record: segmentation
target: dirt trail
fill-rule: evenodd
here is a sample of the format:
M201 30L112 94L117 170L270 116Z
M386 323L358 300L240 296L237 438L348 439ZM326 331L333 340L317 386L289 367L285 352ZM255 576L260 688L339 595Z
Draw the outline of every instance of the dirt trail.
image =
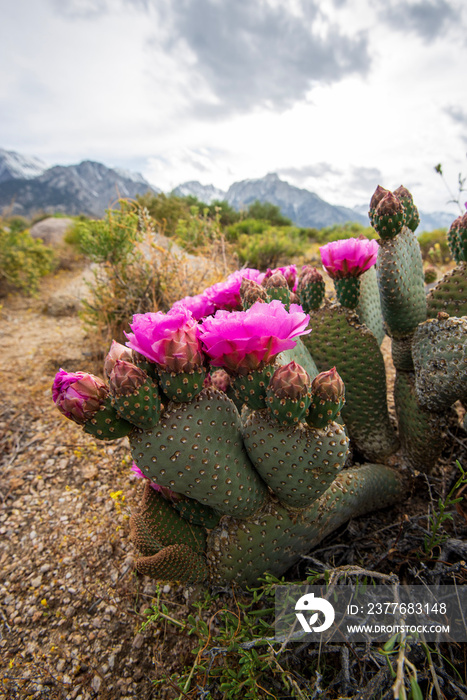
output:
M0 332L1 341L0 374L2 393L0 412L0 678L0 698L143 698L155 697L150 679L171 668L166 654L179 640L166 640L163 659L154 654L154 632L137 632L146 617L142 614L154 596L155 584L140 582L132 572L133 553L128 538L128 519L131 506L137 503L142 485L130 475L129 447L126 439L101 444L58 413L51 400L51 384L59 366L71 371L90 369L82 326L77 316L55 318L42 313L50 294L67 294L71 284L68 273L43 281L38 299L13 296L2 300ZM186 651L174 649L170 655L178 664Z

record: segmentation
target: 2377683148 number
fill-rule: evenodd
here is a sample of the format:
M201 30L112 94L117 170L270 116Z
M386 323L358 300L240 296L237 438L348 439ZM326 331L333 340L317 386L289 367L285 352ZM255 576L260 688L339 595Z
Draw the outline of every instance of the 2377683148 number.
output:
M378 603L369 602L367 605L367 614L382 615L394 615L399 614L406 615L439 614L444 615L447 611L446 603L423 603L419 602L415 603L393 602L376 602Z

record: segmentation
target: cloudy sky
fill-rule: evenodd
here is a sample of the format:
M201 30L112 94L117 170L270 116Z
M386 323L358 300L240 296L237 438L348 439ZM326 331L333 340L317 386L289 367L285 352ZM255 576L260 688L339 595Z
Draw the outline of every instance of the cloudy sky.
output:
M458 173L467 174L467 2L461 0L153 0L0 0L0 147L40 157L49 164L70 164L89 159L141 172L150 182L166 191L192 178L225 189L233 182L274 172L294 185L310 189L333 204L352 206L368 202L377 183L393 190L402 183L411 190L420 209L458 211L445 203L449 196L434 166L441 161L449 187L456 193Z

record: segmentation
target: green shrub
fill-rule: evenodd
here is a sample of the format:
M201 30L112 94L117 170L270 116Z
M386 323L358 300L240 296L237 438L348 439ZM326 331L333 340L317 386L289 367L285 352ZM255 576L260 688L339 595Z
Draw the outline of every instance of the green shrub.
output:
M271 224L266 221L249 218L237 222L229 226L225 230L225 236L227 241L237 241L240 235L257 235L261 234L267 229L271 228Z
M195 205L190 207L190 211L187 217L179 220L175 230L175 238L178 244L191 253L196 253L200 251L222 237L219 217L211 218L207 208L201 211L198 206Z
M418 237L423 259L431 262L435 264L441 264L450 260L451 256L446 236L446 229L435 229L434 231L421 233Z
M81 249L97 264L94 270L94 279L90 285L90 295L83 303L82 318L90 334L96 356L108 350L111 340L125 341L124 331L130 330L128 324L133 314L167 310L180 298L201 292L205 287L218 281L231 270L225 270L221 261L217 264L215 245L211 247L209 257L212 261L212 273L207 274L205 268L194 269L180 253L172 252L172 248L159 245L159 240L154 228L154 223L148 213L127 202L122 202L120 211L110 210L102 221L81 222L77 227Z
M27 294L37 294L39 279L53 270L55 262L53 250L49 247L44 245L42 241L32 238L28 230L22 230L15 227L11 229L0 225L0 281L16 288Z
M138 195L136 199L138 207L147 211L152 218L157 224L161 232L165 235L171 237L175 235L179 220L188 218L190 214L190 206L197 204L196 198L183 198L172 194L168 195L161 193L155 195L149 192L144 195Z
M305 243L300 235L300 231L294 227L269 227L260 233L246 234L240 234L235 245L235 251L241 264L263 270L276 267L281 263L288 263L294 257L304 253Z
M336 224L322 229L316 232L316 240L322 245L337 240L351 238L356 238L361 235L363 235L370 239L375 239L379 236L371 226L366 227L359 223L355 222L347 222L343 224Z
M268 202L262 202L256 200L248 206L246 213L246 217L252 219L259 219L265 221L267 221L274 226L288 226L292 225L292 221L286 217L282 215L279 206L273 204Z

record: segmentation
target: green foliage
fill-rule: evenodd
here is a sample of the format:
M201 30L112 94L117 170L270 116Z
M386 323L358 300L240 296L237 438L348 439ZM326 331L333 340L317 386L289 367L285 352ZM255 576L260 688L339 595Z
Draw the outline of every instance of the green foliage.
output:
M343 224L336 224L322 229L316 232L316 238L320 244L324 244L330 242L342 239L355 238L362 235L370 239L377 239L379 237L375 230L370 226L366 227L356 222L347 222Z
M175 237L178 243L189 252L195 253L222 237L219 219L217 215L214 219L210 217L207 207L201 211L198 206L194 205L190 207L188 216L178 221L175 232Z
M111 265L120 265L134 253L136 243L141 240L142 234L138 224L138 215L134 207L123 199L120 204L120 209L108 210L105 219L101 220L78 221L67 238L67 242L77 241L80 251L96 263L107 263Z
M231 207L226 200L214 200L208 207L209 216L212 218L218 217L221 226L228 226L240 220L241 214Z
M136 199L138 206L142 209L146 210L152 218L158 225L162 233L170 237L175 235L179 220L189 218L190 212L190 206L197 203L196 198L183 198L172 194L168 195L161 193L155 195L149 192L143 195L138 195Z
M235 247L235 251L241 264L261 270L276 267L282 262L287 263L294 257L304 253L305 242L300 234L300 230L294 227L274 227L270 226L260 233L250 234L241 234L238 238Z
M463 487L467 486L467 471L465 471L458 460L456 460L457 466L461 473L453 486L447 495L444 502L440 497L438 501L438 511L435 510L429 520L429 535L425 538L424 545L424 550L425 554L430 554L434 548L442 544L447 539L447 535L440 531L444 522L453 519L449 509L453 506L462 501L462 497L455 497L455 494Z
M162 623L175 626L178 635L191 635L195 641L193 652L195 659L193 665L180 673L154 681L155 686L166 687L170 684L178 689L183 697L191 690L204 690L203 696L209 700L220 697L227 697L231 700L260 700L278 696L303 699L308 697L305 679L296 680L290 656L274 638L274 586L283 582L268 574L263 585L253 588L248 595L240 593L225 603L219 594L212 595L205 591L203 599L193 603L193 612L182 622L176 618L176 606L171 610L161 599L161 587L158 587L157 597L151 608L145 611L148 618L142 628Z
M271 227L269 222L251 218L247 218L227 227L225 231L226 241L237 241L240 235L259 235Z
M39 279L53 270L55 261L53 250L49 247L44 245L42 241L34 239L27 230L15 225L11 228L0 226L0 281L17 288L28 295L37 293Z
M279 206L266 202L261 202L257 200L248 206L246 214L247 218L267 221L274 226L288 226L292 225L292 221L286 217L282 215Z
M418 237L423 259L428 260L434 264L441 264L447 262L451 259L451 255L447 241L446 233L446 229L442 228L443 229L437 229L430 232L423 232Z
M146 211L126 201L122 201L119 210L109 210L103 220L97 221L88 220L79 222L71 231L69 241L75 241L81 251L97 264L94 270L94 280L90 285L91 296L84 301L81 315L92 337L96 353L107 348L111 340L124 341L124 330L129 330L128 324L134 314L161 310L165 312L180 298L200 292L205 286L219 280L219 271L208 275L201 269L197 271L188 268L188 263L181 255L159 245L153 221Z

